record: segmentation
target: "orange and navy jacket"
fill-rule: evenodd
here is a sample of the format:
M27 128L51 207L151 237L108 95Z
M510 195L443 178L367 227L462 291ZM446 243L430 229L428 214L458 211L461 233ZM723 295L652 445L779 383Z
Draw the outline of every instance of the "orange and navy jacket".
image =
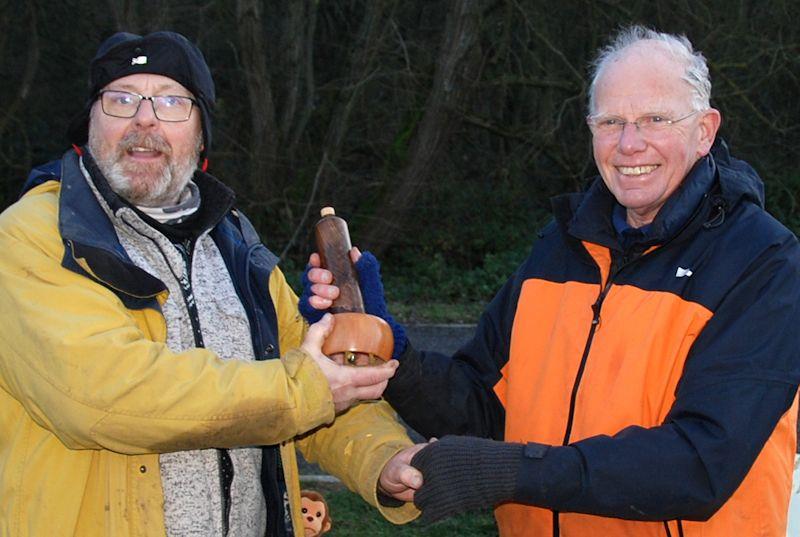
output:
M554 220L540 234L529 256L485 310L473 339L452 357L408 348L385 395L403 418L423 435L465 434L549 446L525 450L514 495L495 509L501 535L582 536L785 536L796 440L797 394L800 377L800 250L796 237L763 209L763 185L751 166L730 156L722 142L709 155L698 162L643 235L624 248L611 219L616 202L601 180L595 180L586 192L554 198Z

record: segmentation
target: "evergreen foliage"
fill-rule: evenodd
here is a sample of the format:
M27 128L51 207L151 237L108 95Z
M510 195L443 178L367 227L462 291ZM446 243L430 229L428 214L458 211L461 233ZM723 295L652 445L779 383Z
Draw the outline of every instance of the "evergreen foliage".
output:
M766 181L769 210L796 231L800 228L800 210L798 206L800 125L800 3L794 0L610 1L570 0L556 3L533 0L275 0L126 0L88 1L0 0L0 205L12 204L30 167L58 157L68 147L64 132L70 119L85 104L88 64L100 41L115 31L179 30L200 45L213 71L219 97L210 171L238 191L238 204L260 229L268 245L282 255L289 271L301 269L311 249L312 227L321 206L331 204L349 221L354 243L376 251L400 300L487 300L525 254L540 227L548 221L549 196L582 188L594 169L585 117L588 62L610 33L623 24L642 23L668 32L685 33L709 60L714 87L712 103L723 112L722 134L736 155L751 162Z

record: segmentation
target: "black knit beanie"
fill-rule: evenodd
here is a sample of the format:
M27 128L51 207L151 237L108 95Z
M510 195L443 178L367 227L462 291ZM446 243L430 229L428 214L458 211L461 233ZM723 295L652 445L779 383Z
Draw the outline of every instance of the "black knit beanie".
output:
M110 82L128 75L142 73L163 75L177 81L192 93L200 108L204 147L200 157L205 159L211 144L211 131L212 113L215 102L215 87L209 68L200 50L181 34L169 31L158 31L144 36L123 32L116 33L102 43L90 65L88 100L84 108L71 122L68 129L69 141L76 145L84 145L88 140L89 114L98 92Z

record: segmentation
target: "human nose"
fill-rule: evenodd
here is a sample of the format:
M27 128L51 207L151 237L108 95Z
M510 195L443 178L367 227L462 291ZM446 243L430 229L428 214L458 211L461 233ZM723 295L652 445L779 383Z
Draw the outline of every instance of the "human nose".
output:
M623 127L618 144L619 150L624 154L629 154L644 150L646 147L646 143L637 122L633 121L623 123Z
M140 102L134 118L137 124L146 125L155 125L157 118L155 114L154 104L152 100L150 99L143 98Z

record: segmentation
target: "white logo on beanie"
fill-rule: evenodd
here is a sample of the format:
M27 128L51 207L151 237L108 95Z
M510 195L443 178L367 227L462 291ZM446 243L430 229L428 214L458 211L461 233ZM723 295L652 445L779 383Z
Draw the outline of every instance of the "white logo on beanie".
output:
M131 65L143 65L147 64L148 58L147 56L136 56L138 57L133 57L131 60Z

